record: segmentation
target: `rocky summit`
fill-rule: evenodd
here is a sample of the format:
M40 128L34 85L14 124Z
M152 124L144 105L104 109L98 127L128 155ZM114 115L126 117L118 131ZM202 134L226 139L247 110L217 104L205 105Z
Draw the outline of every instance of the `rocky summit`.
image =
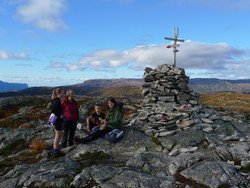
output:
M54 135L52 129L48 127L46 121L50 113L47 107L49 100L49 96L43 96L0 99L0 188L31 187L63 187L128 188L215 188L219 187L246 188L250 187L250 121L244 116L239 117L228 111L217 111L214 107L200 104L198 94L190 90L188 86L188 78L183 69L166 65L161 65L154 69L146 68L144 76L145 82L142 89L143 101L138 103L135 99L123 97L115 98L125 104L123 110L125 114L123 125L124 136L118 143L110 143L101 138L86 144L75 144L62 150L66 155L56 159L51 157L49 147L52 143ZM76 96L80 111L83 119L92 112L93 104L100 103L106 106L108 98L95 97L91 98L80 96ZM84 129L86 125L84 120L78 123L77 137L85 137Z
M189 89L188 85L189 77L185 75L184 69L175 67L171 65L164 64L154 69L148 67L145 69L144 78L145 83L142 86L142 94L144 98L142 104L142 108L138 116L130 123L135 124L141 128L147 135L155 137L168 135L170 131L174 130L179 127L180 128L187 127L193 124L198 121L197 117L196 117L200 110L199 99L199 94ZM209 120L203 120L208 122Z

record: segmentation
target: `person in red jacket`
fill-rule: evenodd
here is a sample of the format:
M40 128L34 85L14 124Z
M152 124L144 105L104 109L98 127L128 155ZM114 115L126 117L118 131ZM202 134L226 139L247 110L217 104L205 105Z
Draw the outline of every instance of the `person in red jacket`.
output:
M63 148L67 147L67 141L69 146L73 145L74 138L77 124L77 122L79 119L79 112L78 105L75 99L74 98L74 92L71 90L67 90L66 92L66 96L62 101L62 109L64 117L63 130L63 135L61 143L61 145Z

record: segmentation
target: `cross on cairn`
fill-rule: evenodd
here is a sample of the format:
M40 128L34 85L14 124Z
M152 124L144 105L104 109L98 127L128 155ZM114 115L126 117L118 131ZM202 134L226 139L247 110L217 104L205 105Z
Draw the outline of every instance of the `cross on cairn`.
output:
M181 45L176 43L179 42L184 42L184 40L180 39L178 39L179 32L179 28L177 27L176 29L174 26L173 31L174 38L169 38L167 37L163 38L167 40L171 40L175 43L173 45L169 45L165 48L173 48L174 56L174 62L173 66L176 67L176 53L180 50L177 50L177 46L178 47Z

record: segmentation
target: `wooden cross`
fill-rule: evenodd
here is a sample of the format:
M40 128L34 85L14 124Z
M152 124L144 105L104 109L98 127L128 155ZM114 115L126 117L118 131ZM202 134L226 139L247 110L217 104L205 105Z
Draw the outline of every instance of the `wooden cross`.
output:
M184 40L180 39L178 39L179 32L179 28L177 27L176 29L174 26L173 31L174 38L170 38L166 37L163 39L170 40L174 41L174 44L172 45L168 45L167 48L173 48L174 56L174 62L173 66L176 67L176 53L180 50L176 50L178 49L176 48L180 46L180 44L177 44L177 40L179 42L184 42Z

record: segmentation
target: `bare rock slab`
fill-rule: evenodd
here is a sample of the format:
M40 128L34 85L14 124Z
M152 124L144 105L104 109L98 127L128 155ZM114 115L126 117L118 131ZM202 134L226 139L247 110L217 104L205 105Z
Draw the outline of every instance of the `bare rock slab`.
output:
M164 147L169 150L185 147L190 146L196 146L201 143L205 140L205 137L203 131L189 130L191 129L180 132L179 134L178 134L170 136L162 137L159 138L159 140L163 146Z
M226 183L230 185L232 187L238 187L240 184L240 187L247 187L248 181L241 174L237 172L237 170L234 165L232 165L222 161L202 161L202 162L195 165L189 168L188 168L180 173L183 177L190 178L198 183L205 185L211 188L218 187L222 184Z
M77 174L77 170L81 167L80 166L75 160L69 159L56 159L58 160L44 162L35 164L27 165L28 164L22 165L17 165L16 167L3 177L1 177L1 181L0 188L13 187L32 187L30 186L37 187L64 187L67 181L72 178Z

